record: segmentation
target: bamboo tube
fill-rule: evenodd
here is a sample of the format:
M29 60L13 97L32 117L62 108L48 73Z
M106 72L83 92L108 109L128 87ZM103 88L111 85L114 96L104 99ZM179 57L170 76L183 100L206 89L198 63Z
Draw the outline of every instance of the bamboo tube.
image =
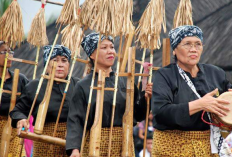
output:
M122 141L123 139L122 148L122 157L132 157L132 145L133 147L132 141L134 141L130 139L133 139L133 121L134 95L134 80L135 62L135 47L131 47L129 48L128 65L128 72L132 74L131 76L127 78L127 87L126 104L126 108L125 112L123 116L123 130Z
M39 54L40 50L40 46L38 46L37 49L36 57L35 62L36 63L34 67L33 80L36 78L36 74L38 62Z
M131 45L133 38L134 34L134 30L132 30L129 34L125 49L125 50L122 63L120 70L120 72L125 72L125 70L128 58L128 50Z
M100 148L101 136L102 120L103 108L104 96L105 78L105 72L101 70L99 70L98 81L98 87L102 88L101 89L97 91L96 105L95 114L94 122L91 128L90 135L89 156L90 157L99 157L100 155Z
M140 72L138 73L142 73L143 69L143 65L145 57L146 52L146 48L144 48L142 57L141 62L142 63L140 67ZM140 88L141 80L141 76L139 76L138 81L137 89L138 88L139 89Z
M146 147L147 133L148 123L148 119L150 108L150 98L147 98L147 105L146 120L145 133L144 137L143 152L143 157L145 157ZM151 48L150 53L150 63L153 67L153 51ZM149 73L150 76L149 77L148 83L151 83L152 79L152 68L150 68Z
M111 124L109 138L108 154L108 157L110 157L111 150L112 138L112 133L114 121L115 110L116 106L116 97L118 89L118 79L119 75L120 61L121 52L122 44L122 33L120 36L120 42L118 55L117 66L115 76L115 80L114 93L113 100L112 109Z
M38 113L37 111L37 116L34 128L34 132L38 134L42 134L45 121L46 115L47 115L47 111L50 99L53 86L53 85L55 74L57 63L55 62L53 62L52 69L51 73L49 74L50 78L48 81L46 90L45 95L42 101L39 106Z
M169 65L170 63L170 39L169 38L165 38L164 40L163 38L163 44L162 59L162 65L163 67Z
M174 16L173 24L173 28L175 28L179 26L186 25L193 25L192 14L192 8L191 1L189 0L180 0L180 2Z
M9 115L8 116L8 120L6 124L3 129L2 138L1 136L1 141L0 156L3 157L8 157L8 154L10 142L12 130L11 123L11 119ZM15 69L14 71L14 75L12 87L11 101L10 105L9 112L11 112L15 106L16 102L16 98L18 83L19 73L19 69Z
M39 135L34 133L22 131L21 132L19 136L20 138L24 138L29 139L35 141L47 143L61 146L65 147L66 141L63 139L55 137L53 137L46 135Z
M98 43L96 56L94 66L93 74L90 88L88 103L87 109L85 122L84 127L82 138L81 149L81 153L80 153L82 157L82 155L83 149L85 141L84 142L85 138L86 131L88 119L91 103L92 95L94 83L96 70L98 58L99 51L101 39L101 35L102 35L100 32L99 37Z
M7 66L8 55L10 54L6 53L4 62L4 66L1 80L0 94L0 106L1 104L2 95L3 91L3 87L4 85L6 72Z
M3 93L13 94L12 93L12 91L6 90L3 89ZM19 92L15 94L18 96L20 96L22 94Z
M22 17L21 9L17 1L18 0L13 0L9 7L7 9L4 13L0 19L0 40L4 41L7 43L9 43L9 47L13 48L14 49L16 45L20 46L20 44L23 40L24 35L24 31Z

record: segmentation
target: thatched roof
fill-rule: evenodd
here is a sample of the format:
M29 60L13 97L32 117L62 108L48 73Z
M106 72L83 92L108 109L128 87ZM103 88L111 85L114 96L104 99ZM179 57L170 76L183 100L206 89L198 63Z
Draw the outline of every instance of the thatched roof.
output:
M194 24L198 26L203 30L204 34L204 52L202 55L201 62L206 63L213 64L223 68L227 73L228 77L232 83L232 45L230 39L232 35L232 0L225 0L221 1L215 0L210 0L198 1L192 0L193 14L193 20ZM167 31L171 30L175 11L180 0L165 0L166 9ZM23 59L35 60L36 49L34 48L30 49L29 44L25 42L20 48L16 50L15 57ZM149 1L150 0L134 0L134 14L133 16L134 24L138 24L137 23ZM30 78L32 78L33 72L33 66L20 63L13 63L13 68L17 67L21 72L25 74ZM50 45L54 39L57 29L54 23L47 28L47 33L49 40ZM154 53L154 66L162 66L162 52L163 51L159 50ZM79 63L75 67L74 76L80 77L83 72L83 64ZM38 78L41 73L43 69L42 59L42 50L40 56L40 61L37 76ZM142 50L138 50L136 56L137 59L141 59ZM168 38L167 32L166 34L162 34L161 38ZM117 49L118 45L118 41L116 38L115 44ZM146 56L147 61L149 61L149 52ZM86 54L82 56L86 59ZM60 44L60 38L57 43Z

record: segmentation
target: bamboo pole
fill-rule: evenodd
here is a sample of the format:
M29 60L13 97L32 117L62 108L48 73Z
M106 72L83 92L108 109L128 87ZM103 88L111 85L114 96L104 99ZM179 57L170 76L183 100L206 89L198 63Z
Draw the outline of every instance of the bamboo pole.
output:
M131 47L129 48L128 65L128 72L131 73L131 76L127 78L127 87L126 104L126 108L125 112L123 116L123 123L122 146L122 157L132 157L132 151L133 143L132 145L133 133L133 117L134 99L134 80L135 62L135 47Z
M111 150L112 138L112 134L114 119L116 104L116 97L118 89L118 79L119 75L120 61L121 52L122 44L122 33L120 36L120 42L118 55L117 66L115 76L115 80L114 93L113 100L112 109L111 124L109 138L108 154L108 157L110 157Z
M35 62L36 63L34 67L33 80L36 78L36 75L38 63L39 54L40 48L38 45L37 50Z
M142 57L141 61L140 72L138 73L142 73L143 69L143 64L145 59L146 49L147 48L144 48ZM139 76L138 81L137 89L138 88L139 89L140 88L141 80L141 76Z
M3 129L1 140L1 144L0 155L2 157L8 157L8 154L10 142L12 130L11 123L11 119L9 115L8 116L8 120L6 124ZM19 69L15 69L14 71L14 75L12 87L11 101L10 104L9 112L11 112L15 106L16 102L16 98L18 83L19 73Z
M8 58L8 60L14 61L27 64L36 65L36 62L34 61L27 60L16 58Z
M86 115L84 127L82 138L81 149L81 153L80 153L82 157L82 155L85 141L85 137L87 126L88 118L90 109L92 96L93 88L94 84L95 76L97 65L99 51L101 39L102 32L101 34L100 32L99 37L98 43L96 56L94 65L94 69L93 73L92 78L90 89L88 103Z
M7 62L9 53L7 52L5 56L4 65L2 76L1 81L0 94L0 106L1 104L2 95L3 91L3 88L5 80L6 71L7 67Z
M147 133L148 123L148 119L150 107L150 98L147 98L147 105L146 120L145 133L144 137L143 152L143 157L145 157L146 147ZM153 67L153 49L151 49L150 52L150 63ZM152 71L153 71L151 67L149 70L149 76L150 74L149 78L148 83L151 83L152 79Z
M56 5L63 6L63 3L56 2L52 1L46 0L46 3L52 4ZM36 1L41 2L41 0L33 0Z
M102 124L103 108L104 96L105 78L105 71L99 70L98 81L98 86L96 87L100 87L100 90L97 91L96 105L95 114L94 122L91 128L90 135L89 155L89 157L99 157L100 155L100 151L101 133Z

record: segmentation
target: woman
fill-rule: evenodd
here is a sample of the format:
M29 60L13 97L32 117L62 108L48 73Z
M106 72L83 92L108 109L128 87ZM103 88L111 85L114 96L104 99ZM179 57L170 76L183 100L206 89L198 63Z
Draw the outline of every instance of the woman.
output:
M39 81L40 80L36 79L28 83L23 91L21 96L16 106L10 114L12 119L12 126L17 128L19 135L23 126L26 130L29 127L27 121L27 117L31 108L35 95ZM66 83L54 82L51 95L50 102L49 104L45 122L43 134L47 135L52 136L59 109L63 95L66 85ZM71 53L69 49L61 45L56 45L53 50L47 70L47 74L51 72L52 62L50 61L56 61L57 65L55 73L55 78L63 79L67 79L71 57ZM66 124L70 100L75 84L79 80L75 78L71 78L70 82L69 89L66 96L60 117L58 130L57 131L57 137L65 139ZM49 144L34 141L33 156L41 156L45 157L56 156L65 156L65 148L58 146L54 146L52 150L49 148ZM40 90L38 97L36 101L34 109L32 113L33 117L35 118L34 122L35 122L39 106L44 97L48 80L45 79ZM52 47L50 46L45 46L43 58L44 58L44 65L46 64L48 57L50 51Z
M169 33L173 54L176 58L176 62L158 70L155 76L152 97L151 106L154 118L153 119L153 123L155 130L153 138L153 156L157 157L166 156L202 156L206 157L213 156L217 156L217 150L213 149L211 154L211 146L215 146L213 142L210 143L210 126L202 121L201 116L203 111L214 113L219 116L223 116L227 114L228 108L221 104L228 104L228 101L215 98L214 97L218 92L221 93L228 91L232 86L227 80L224 71L216 66L198 63L200 59L203 49L203 35L202 31L199 27L186 25L187 26L181 26L170 31ZM204 114L204 119L209 121L208 115Z
M93 72L93 71L88 75L76 85L69 111L67 126L66 149L68 155L71 155L71 157L80 157L80 151L85 120L90 88ZM118 84L118 88L116 106L115 112L113 134L113 138L111 150L111 156L121 156L122 136L122 118L125 110L126 96L126 78L119 77ZM114 87L115 79L115 74L111 67L114 63L116 54L112 37L108 36L109 37L102 36L100 45L99 54L97 62L97 73L100 69L105 70L106 74L105 83L105 87ZM105 141L101 140L100 152L100 156L107 156L108 147L109 141L109 134L110 128L112 107L113 97L113 91L104 91L104 98L103 117L101 134ZM95 33L92 33L85 37L81 44L83 48L89 57L93 64L95 60L97 51L97 46L99 38L99 34ZM144 120L146 113L146 104L144 95L139 101L139 94L138 90L135 85L134 114L134 125L138 121ZM95 111L96 103L96 89L93 92L90 110L87 127L87 130L90 130L94 120ZM82 157L88 156L89 136L89 131L86 136L87 138L84 148ZM147 91L146 96L147 98L149 93L151 96L151 84L147 86ZM97 83L97 75L94 80L95 87Z
M10 104L11 100L11 94L3 93L0 105L0 128L4 128L5 124L6 125L8 117ZM7 52L9 53L9 57L13 57L13 55L14 53L4 41L0 41L0 78L2 79L2 75L4 67L5 57L5 56ZM12 156L19 156L21 149L22 148L18 145L20 140L19 139L16 135L17 135L17 130L15 129L13 129L12 135L13 139L10 143L9 150L8 154ZM7 69L11 67L11 61L8 60L7 63L5 77L3 89L6 90L12 91L12 86L13 82L14 72ZM28 82L28 79L23 74L19 74L19 78L18 83L17 92L22 92L22 91L24 87ZM0 134L0 142L3 133L1 129ZM0 82L1 83L2 80Z

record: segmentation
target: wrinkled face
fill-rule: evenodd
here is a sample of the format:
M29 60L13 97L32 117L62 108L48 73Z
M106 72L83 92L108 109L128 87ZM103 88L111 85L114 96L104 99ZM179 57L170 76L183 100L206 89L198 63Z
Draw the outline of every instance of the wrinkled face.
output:
M114 44L110 41L106 39L102 41L100 45L99 53L98 58L97 65L100 69L101 67L104 68L108 68L112 66L114 64L116 52L114 48ZM97 50L97 48L92 54L92 55L89 57L95 61Z
M1 52L5 51L3 52L10 51L10 47L9 49L8 45L4 44L3 43L0 47L0 51ZM1 54L0 52L0 63L0 67L4 67L5 55L6 54ZM9 59L7 62L7 68L11 67L11 62ZM13 54L9 54L9 57L13 57Z
M152 141L154 140L150 139L147 139L147 149L150 154L152 151Z
M50 73L52 69L52 62L50 61L56 61L57 63L56 71L55 74L55 78L64 79L67 77L69 70L69 65L70 65L67 58L63 56L56 56L56 57L50 60L48 65L47 72Z
M201 40L199 38L195 37L185 37L179 44L173 52L173 55L176 55L177 59L177 63L180 65L188 66L192 66L196 65L199 61L203 50L203 46Z

